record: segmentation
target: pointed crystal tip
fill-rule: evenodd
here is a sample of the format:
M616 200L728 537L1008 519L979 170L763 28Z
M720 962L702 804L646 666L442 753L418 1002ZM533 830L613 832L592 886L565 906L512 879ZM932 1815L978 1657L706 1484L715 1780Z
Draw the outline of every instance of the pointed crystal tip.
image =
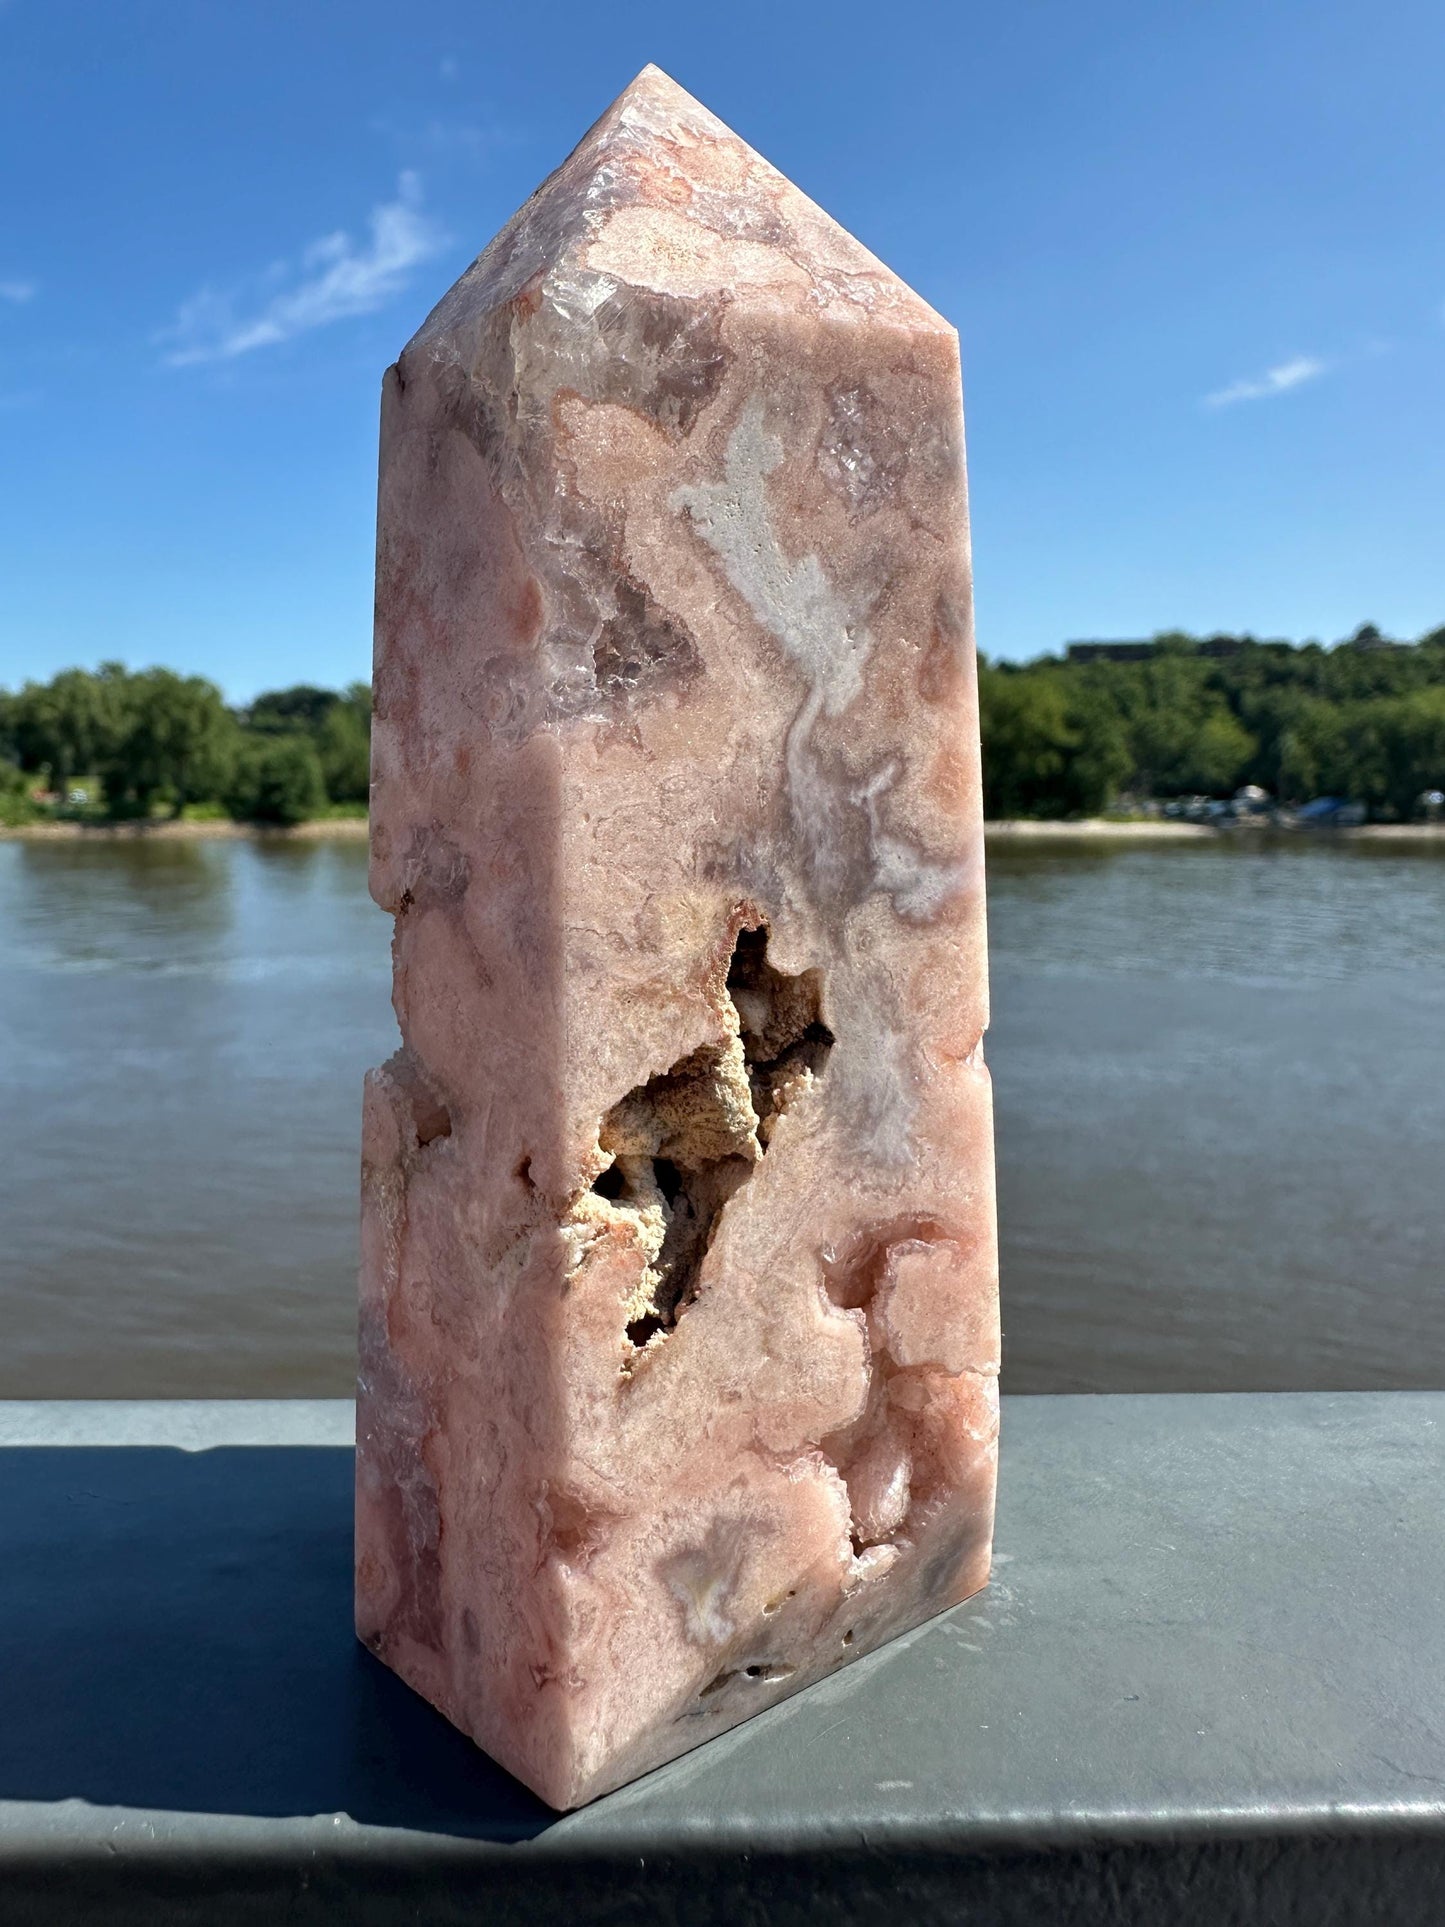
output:
M477 318L525 296L573 312L585 286L620 285L683 301L715 300L851 326L873 322L932 334L953 332L949 325L862 245L663 70L649 62L615 99L564 162L517 212L424 324L412 346L469 333Z

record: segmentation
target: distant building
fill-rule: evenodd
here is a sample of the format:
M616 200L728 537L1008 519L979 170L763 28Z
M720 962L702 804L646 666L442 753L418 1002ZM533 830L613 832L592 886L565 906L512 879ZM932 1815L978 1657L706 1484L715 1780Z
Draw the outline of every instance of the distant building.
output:
M1072 641L1066 644L1067 661L1083 663L1101 660L1114 661L1130 661L1147 660L1156 654L1158 645L1152 640L1126 641Z
M1120 662L1149 660L1161 652L1158 638L1141 640L1085 640L1069 642L1065 645L1067 661L1075 663L1086 663L1096 661L1115 661ZM1224 658L1238 655L1246 645L1246 638L1219 635L1194 642L1188 653L1207 658ZM1182 646L1175 641L1174 648Z
M1386 638L1374 624L1364 624L1353 635L1338 645L1342 648L1365 652L1394 651L1410 648L1411 644Z

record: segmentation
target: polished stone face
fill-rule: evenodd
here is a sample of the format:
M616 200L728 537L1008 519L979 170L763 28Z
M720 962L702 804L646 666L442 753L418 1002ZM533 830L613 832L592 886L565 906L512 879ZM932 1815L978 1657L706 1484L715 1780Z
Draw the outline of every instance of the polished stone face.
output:
M358 1629L375 1652L554 1806L574 1806L697 1744L977 1589L988 1575L995 1465L998 1339L979 777L959 371L953 329L666 76L646 69L439 305L386 377L382 434L372 822L372 894L395 919L395 994L404 1047L367 1081L356 1561Z

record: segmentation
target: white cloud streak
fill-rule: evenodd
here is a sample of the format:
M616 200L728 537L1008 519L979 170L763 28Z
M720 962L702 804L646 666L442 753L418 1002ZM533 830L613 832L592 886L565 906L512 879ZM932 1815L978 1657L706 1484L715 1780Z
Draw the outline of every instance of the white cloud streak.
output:
M155 337L167 363L176 367L229 360L332 323L378 310L405 286L412 270L448 245L448 235L423 209L418 175L402 173L395 198L374 208L369 218L369 240L361 245L341 230L310 243L296 265L282 259L238 287L223 291L207 285L181 305L173 324Z
M21 279L0 280L0 300L19 305L30 301L37 293L37 286L33 281Z
M1265 399L1282 394L1318 378L1328 371L1329 364L1322 359L1310 356L1298 356L1266 371L1262 377L1238 380L1204 397L1204 405L1211 408L1227 407L1241 402Z

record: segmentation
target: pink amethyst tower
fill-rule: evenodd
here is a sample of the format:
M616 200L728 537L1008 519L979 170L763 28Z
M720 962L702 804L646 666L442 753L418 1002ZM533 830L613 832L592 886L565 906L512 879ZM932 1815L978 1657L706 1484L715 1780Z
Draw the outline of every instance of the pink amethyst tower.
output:
M556 1808L575 1806L698 1744L967 1596L988 1579L996 1461L998 1336L979 764L959 368L954 329L664 74L647 68L439 304L384 379L379 517L371 890L394 921L394 1001L404 1045L367 1083L357 1489L357 1628L367 1646Z

